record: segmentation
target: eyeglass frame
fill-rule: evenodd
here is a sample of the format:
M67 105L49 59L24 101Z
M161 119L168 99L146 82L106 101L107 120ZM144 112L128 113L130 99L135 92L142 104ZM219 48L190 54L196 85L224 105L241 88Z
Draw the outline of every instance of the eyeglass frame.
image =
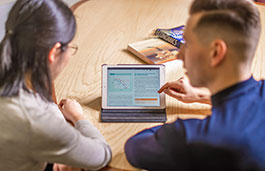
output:
M73 56L77 53L78 49L78 46L76 44L72 43L70 44L72 45L66 44L66 45L62 43L61 42L62 47L61 45L61 49L63 52L67 50L67 48L71 48L75 50L74 51L71 55Z

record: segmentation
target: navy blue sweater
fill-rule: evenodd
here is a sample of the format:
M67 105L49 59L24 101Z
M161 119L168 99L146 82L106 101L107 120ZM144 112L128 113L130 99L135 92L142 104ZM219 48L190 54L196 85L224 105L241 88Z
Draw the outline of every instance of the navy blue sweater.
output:
M201 161L208 159L203 153L208 154L209 150L204 150L203 144L208 144L212 147L224 147L238 150L243 149L244 151L239 156L245 158L242 160L255 160L265 171L265 91L264 80L260 81L256 81L252 78L232 86L216 94L211 97L212 103L212 115L202 120L194 119L183 120L179 119L172 123L147 129L130 138L125 145L125 151L128 161L135 167L151 170L159 170L167 167L185 170L184 167L188 170L193 170L189 168L194 164L198 158L203 157ZM198 147L198 143L202 143L202 147ZM197 158L193 157L198 154Z

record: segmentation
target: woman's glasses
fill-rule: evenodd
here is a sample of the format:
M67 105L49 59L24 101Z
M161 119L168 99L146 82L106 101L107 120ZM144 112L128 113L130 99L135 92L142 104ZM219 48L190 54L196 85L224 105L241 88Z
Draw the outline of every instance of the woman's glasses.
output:
M67 45L67 47L73 57L75 55L78 49L78 46L76 44L70 43L72 44Z

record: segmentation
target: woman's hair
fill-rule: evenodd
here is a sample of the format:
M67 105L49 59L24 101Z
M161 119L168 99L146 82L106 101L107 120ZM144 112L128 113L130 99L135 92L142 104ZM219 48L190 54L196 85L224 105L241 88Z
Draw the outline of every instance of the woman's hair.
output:
M33 90L39 94L45 100L51 101L52 87L51 73L49 67L48 56L50 51L57 42L61 42L62 46L61 50L64 51L68 43L71 42L74 37L76 30L76 22L72 12L62 1L58 0L17 0L9 14L6 24L6 33L0 45L0 86L1 90L0 95L6 97L17 96L21 88L27 91L29 91L26 85L25 74L30 73L30 80Z

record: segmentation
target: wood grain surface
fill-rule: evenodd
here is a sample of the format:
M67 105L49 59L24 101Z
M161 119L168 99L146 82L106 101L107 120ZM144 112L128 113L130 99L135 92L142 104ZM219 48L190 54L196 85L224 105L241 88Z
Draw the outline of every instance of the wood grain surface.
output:
M100 123L101 96L101 64L144 64L141 60L131 54L126 50L127 44L148 38L153 29L158 28L169 28L185 24L188 17L188 11L191 0L115 0L91 0L83 3L74 12L78 24L78 28L74 43L78 45L79 49L76 55L72 57L69 63L55 82L55 89L58 102L63 98L70 98L75 99L82 105L86 119L90 120L102 133L111 147L113 152L113 158L110 166L114 168L118 168L122 170L136 170L127 162L124 150L124 145L127 139L143 129L162 124L160 123ZM168 122L172 122L178 118L203 118L211 113L209 105L196 103L190 104L184 104L170 97L166 97ZM264 78L265 74L264 68L265 64L265 51L263 46L265 42L265 36L263 31L252 69L256 79ZM166 66L166 81L172 81L177 79L184 75L181 60ZM259 6L261 13L263 27L265 19L265 6Z

